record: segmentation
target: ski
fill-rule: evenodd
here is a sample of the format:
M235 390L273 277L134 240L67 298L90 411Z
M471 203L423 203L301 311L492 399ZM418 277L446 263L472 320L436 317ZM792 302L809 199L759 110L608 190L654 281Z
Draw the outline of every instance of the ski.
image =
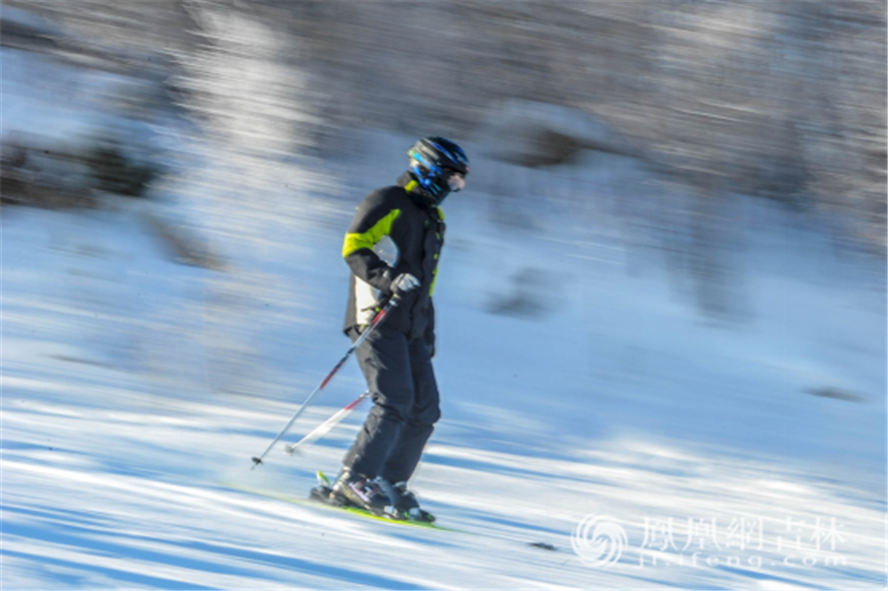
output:
M485 533L458 529L427 522L394 519L384 515L376 515L359 507L351 506L336 506L325 501L310 497L294 497L261 490L230 482L219 482L226 488L278 501L307 506L317 509L346 514L350 517L356 517L383 522L390 525L421 528L468 535L496 537ZM549 551L558 551L558 547L546 542L538 541L536 542L519 542L527 546ZM317 475L319 488L323 485L331 486L330 480L320 471Z
M376 515L362 508L354 506L338 506L319 499L313 494L308 497L296 497L278 493L274 493L230 482L219 483L230 489L283 502L346 514L352 516L378 521L393 525L422 528L457 533L469 533L462 530L439 525L435 523L395 519L387 515ZM322 476L326 479L324 475L318 476L320 486Z

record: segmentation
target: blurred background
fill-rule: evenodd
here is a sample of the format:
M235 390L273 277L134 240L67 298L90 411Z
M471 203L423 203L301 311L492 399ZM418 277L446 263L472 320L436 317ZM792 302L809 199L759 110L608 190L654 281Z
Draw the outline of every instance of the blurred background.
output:
M328 161L353 148L344 129L385 129L416 136L437 128L460 140L481 139L498 143L498 159L540 168L568 161L583 150L631 154L675 182L713 200L734 192L776 199L800 210L828 209L849 238L882 250L885 244L886 10L882 1L764 3L755 1L585 2L359 2L162 0L143 2L10 0L3 6L4 96L4 202L42 202L37 185L65 184L68 201L89 186L140 196L171 167L165 162L186 140L166 141L163 152L146 153L147 135L123 130L138 126L164 127L164 132L213 139L218 150L247 152L265 161L279 161L293 154L311 154ZM47 162L38 176L27 160L49 142L58 161L76 152L76 163ZM90 181L57 178L84 166L92 173Z
M189 375L191 387L291 397L295 379L310 383L342 340L337 333L346 282L337 244L358 200L372 188L392 181L406 166L405 151L417 136L441 134L465 146L474 163L470 191L449 201L452 287L440 296L492 316L538 322L569 303L555 290L597 306L607 285L617 294L628 288L611 278L663 273L664 294L693 310L694 321L742 331L769 309L778 316L809 301L811 292L763 291L749 281L757 270L805 277L808 286L846 285L874 295L876 319L883 299L886 234L886 6L880 1L802 2L721 1L611 2L330 1L240 0L67 1L7 0L2 6L2 213L13 224L22 206L84 213L78 222L46 230L48 243L80 258L59 264L78 279L54 297L97 311L125 302L121 317L76 328L92 337L92 348L53 356L136 371L160 382ZM847 352L860 337L870 345L866 385L849 380L809 379L806 392L844 401L884 396L884 333L871 319L859 321L875 332L859 337L852 323L837 320L849 334L842 338L811 336ZM619 353L591 348L587 362L597 378L616 379L618 391L646 362L645 336L627 332ZM144 247L196 272L149 271L153 299L134 295L141 271L132 263ZM126 211L152 238L145 245L110 212ZM585 318L593 343L603 330L598 318ZM829 316L827 305L811 314L820 322ZM101 272L85 269L101 258ZM121 235L102 237L113 226Z
M755 514L784 525L786 518L836 518L846 527L848 568L785 569L776 555L775 578L731 568L661 570L649 583L681 588L884 587L886 458L886 3L881 0L434 1L292 0L3 0L0 10L0 223L2 250L4 581L9 588L154 586L175 565L166 587L253 588L356 584L409 588L432 586L634 588L640 578L584 570L557 553L551 560L484 548L490 540L412 544L416 556L446 557L398 564L406 579L393 581L389 549L402 553L406 537L349 537L350 526L319 531L312 508L269 506L223 483L304 497L319 467L333 473L362 420L357 412L298 459L270 453L262 470L249 471L249 457L259 453L348 346L341 329L349 271L340 258L342 238L360 198L406 170L406 152L419 136L443 135L464 147L473 165L466 189L444 202L448 228L436 289L437 371L444 413L414 481L424 504L467 531L500 531L506 541L550 539L566 550L568 534L586 514L708 518ZM286 439L294 441L364 391L363 377L351 361L295 425ZM242 578L229 579L231 560L239 560Z

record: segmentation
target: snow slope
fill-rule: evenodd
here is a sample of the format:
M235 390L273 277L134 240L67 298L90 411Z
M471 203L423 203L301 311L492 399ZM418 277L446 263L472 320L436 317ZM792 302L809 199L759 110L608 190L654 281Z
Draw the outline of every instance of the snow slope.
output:
M633 244L616 214L604 206L591 230L544 198L531 213L537 226L526 232L489 221L497 212L492 180L478 174L477 190L448 201L448 241L436 300L440 316L438 371L445 413L413 484L425 505L457 532L422 530L357 518L276 497L304 497L318 468L333 473L366 408L297 458L272 451L265 466L250 471L250 456L259 453L348 345L339 332L346 275L337 253L350 208L332 209L397 171L401 136L372 136L393 162L345 161L327 201L298 162L247 177L219 179L212 197L198 189L221 169L194 169L179 181L180 196L163 207L216 241L228 260L225 273L184 266L167 259L135 203L88 213L3 209L2 584L3 589L546 588L885 588L885 290L882 263L830 251L827 242L769 205L741 200L740 212L759 222L736 254L750 311L743 323L708 322L673 288L655 251ZM291 442L361 392L361 376L351 362L291 431ZM287 178L303 180L277 196L297 201L279 218L220 194L257 183L287 185ZM571 173L596 190L638 183L639 170L610 167L607 173L580 165ZM615 549L620 536L591 528L594 517L618 525L626 537L616 564L596 565L596 541ZM529 309L509 308L516 277L538 276ZM807 394L828 387L856 393L857 401Z

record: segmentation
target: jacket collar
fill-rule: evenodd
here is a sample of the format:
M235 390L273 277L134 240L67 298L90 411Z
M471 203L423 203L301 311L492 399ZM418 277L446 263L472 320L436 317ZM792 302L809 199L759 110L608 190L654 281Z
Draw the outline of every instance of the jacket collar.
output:
M428 210L438 210L440 216L440 208L433 204L433 200L420 185L418 181L410 171L406 171L400 175L396 182L397 186L404 188L408 195L414 203L423 209Z

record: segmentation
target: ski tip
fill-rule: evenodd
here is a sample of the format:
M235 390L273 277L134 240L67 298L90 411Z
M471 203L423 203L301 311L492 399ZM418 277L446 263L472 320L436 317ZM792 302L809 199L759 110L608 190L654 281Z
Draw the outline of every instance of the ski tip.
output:
M318 479L319 484L323 485L330 486L331 483L329 479L322 471L318 470L316 473L317 481Z

